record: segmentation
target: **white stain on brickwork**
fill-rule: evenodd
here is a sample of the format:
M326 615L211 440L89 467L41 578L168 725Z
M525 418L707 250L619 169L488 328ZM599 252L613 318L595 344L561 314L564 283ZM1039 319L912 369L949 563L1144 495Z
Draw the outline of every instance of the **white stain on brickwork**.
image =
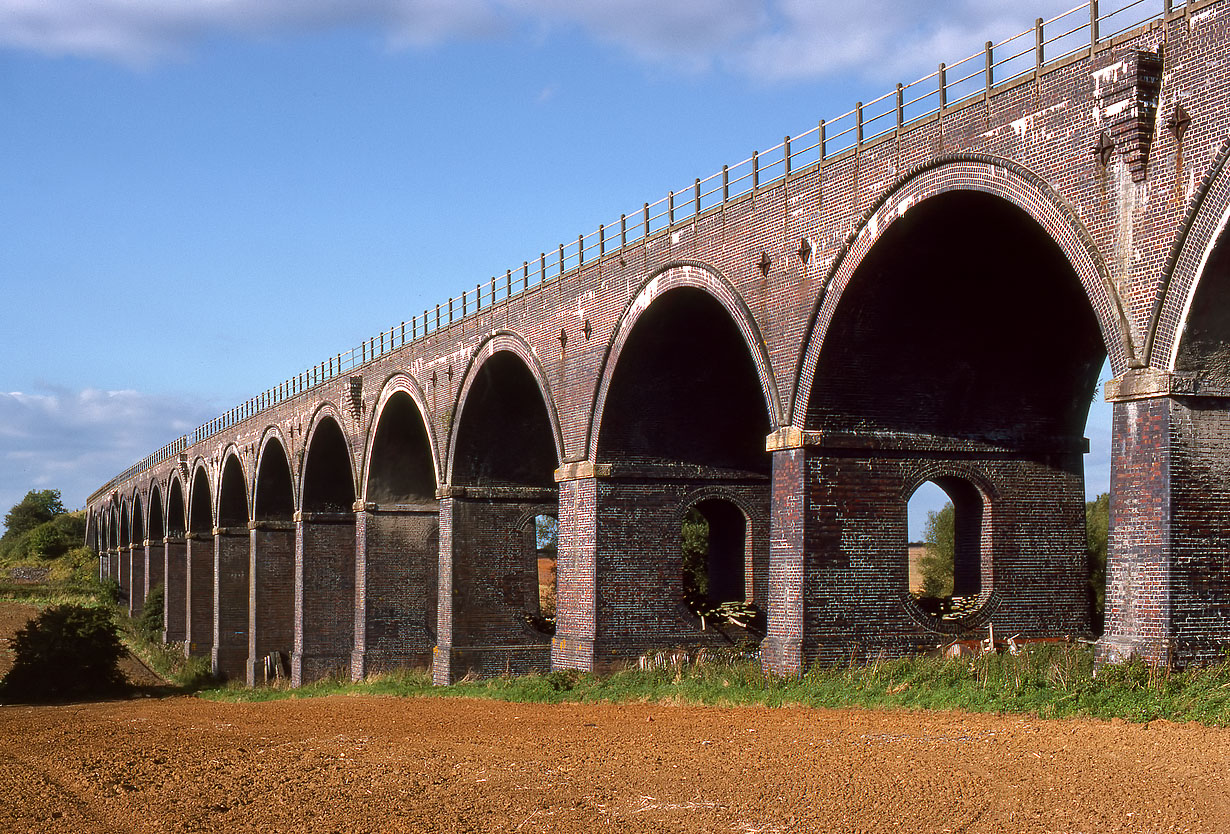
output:
M1101 88L1103 84L1110 84L1119 80L1127 72L1127 67L1126 62L1121 61L1100 70L1095 71L1090 74L1094 82L1094 96L1099 98L1102 94Z

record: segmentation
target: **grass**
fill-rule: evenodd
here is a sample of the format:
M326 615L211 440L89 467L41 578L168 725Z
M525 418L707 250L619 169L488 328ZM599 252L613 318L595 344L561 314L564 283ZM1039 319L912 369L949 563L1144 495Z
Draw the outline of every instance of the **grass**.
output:
M1172 673L1137 662L1094 670L1092 649L1079 645L1039 645L1024 649L1020 655L988 655L974 659L917 657L881 661L862 666L814 669L800 678L780 679L765 675L750 662L690 664L659 671L628 670L604 676L570 671L462 682L446 687L432 687L429 674L421 670L381 674L359 684L338 678L321 681L294 690L284 687L246 688L232 684L201 690L198 695L214 700L248 702L333 695L379 695L405 697L473 697L525 703L597 703L640 702L737 706L779 706L945 709L1034 715L1045 718L1090 717L1103 719L1196 721L1215 726L1230 726L1230 661L1200 669Z
M1046 718L1089 717L1105 719L1195 721L1214 726L1230 726L1230 655L1218 664L1179 672L1146 665L1140 661L1094 669L1092 648L1082 644L1035 644L1025 646L1019 654L990 654L972 658L913 657L877 660L869 664L814 668L801 677L781 679L763 674L758 665L733 655L651 671L630 670L603 675L561 670L539 675L505 676L435 688L427 671L407 670L374 675L358 684L340 676L293 689L282 684L249 689L238 683L219 683L211 677L207 658L184 658L181 645L164 645L141 634L134 621L107 600L110 589L93 579L83 580L80 567L57 581L35 586L0 587L0 598L40 607L66 603L111 606L127 648L181 691L216 700L245 702L338 695L378 695L404 697L473 697L527 703L594 703L643 702L776 707L780 706L945 709L1033 715Z

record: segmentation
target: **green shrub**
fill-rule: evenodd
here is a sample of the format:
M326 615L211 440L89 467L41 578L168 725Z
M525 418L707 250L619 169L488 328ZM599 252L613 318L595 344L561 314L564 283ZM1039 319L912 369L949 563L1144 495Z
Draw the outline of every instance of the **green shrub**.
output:
M164 586L160 583L152 587L146 595L141 614L136 621L136 627L138 631L147 641L161 641L164 624Z
M125 651L108 610L74 605L61 605L45 609L17 633L13 642L14 665L0 685L0 692L6 700L37 701L61 700L85 696L115 694L123 691L127 685L117 665Z

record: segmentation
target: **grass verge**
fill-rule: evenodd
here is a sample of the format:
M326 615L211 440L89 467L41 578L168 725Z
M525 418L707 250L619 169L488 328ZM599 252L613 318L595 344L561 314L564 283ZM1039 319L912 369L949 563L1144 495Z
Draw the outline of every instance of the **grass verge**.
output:
M382 695L406 697L477 697L529 703L651 702L729 706L778 706L957 709L975 712L1018 713L1046 718L1089 717L1105 719L1197 721L1214 726L1230 726L1230 661L1177 673L1150 667L1139 661L1094 670L1092 649L1079 645L1039 645L1026 648L1017 656L990 654L975 658L912 657L839 668L816 668L800 678L780 679L764 675L757 665L746 661L687 664L659 671L625 671L603 676L567 671L459 683L445 687L433 687L426 671L385 673L358 684L341 679L324 680L293 690L281 686L249 689L234 684L200 690L199 695L214 700L246 702L331 695Z

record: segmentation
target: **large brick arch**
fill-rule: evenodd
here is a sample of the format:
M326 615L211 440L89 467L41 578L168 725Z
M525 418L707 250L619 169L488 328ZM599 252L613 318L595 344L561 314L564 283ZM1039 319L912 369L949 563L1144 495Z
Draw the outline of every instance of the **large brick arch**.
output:
M1190 310L1206 266L1215 246L1222 238L1230 218L1230 136L1222 140L1218 153L1202 178L1188 205L1187 211L1179 228L1162 274L1162 284L1156 297L1147 333L1143 357L1145 365L1174 371Z
M192 464L189 470L188 489L184 496L186 530L194 531L195 520L193 516L194 504L197 497L196 490L198 479L198 473L203 473L205 480L206 497L209 503L210 523L211 529L216 518L216 489L214 485L215 478L211 477L211 468L203 457L198 457Z
M249 521L253 516L253 485L254 473L249 471L243 451L236 443L232 442L225 447L219 458L220 462L216 482L213 486L214 496L215 518L220 516L222 509L222 492L224 484L226 469L232 457L236 459L241 476L241 485L244 491L244 495L246 515Z
M303 510L304 490L308 461L318 429L326 419L331 419L337 426L342 436L346 450L348 473L352 495L358 495L355 473L355 460L353 438L346 432L346 422L343 418L341 410L331 402L326 401L319 404L310 417L308 429L304 433L300 460L297 473L291 460L291 470L296 489L299 509Z
M587 455L590 460L596 460L602 419L610 386L625 346L641 316L658 297L671 290L683 287L698 289L708 294L721 305L742 336L757 373L771 430L782 425L784 420L780 390L773 373L764 338L749 308L732 284L714 267L698 261L677 261L658 268L647 278L622 313L602 361L602 368L594 394L586 442Z
M806 337L802 340L790 415L791 422L799 423L805 415L812 392L815 371L838 306L857 269L889 227L923 200L952 191L978 191L1006 200L1030 216L1056 244L1079 279L1098 322L1114 373L1120 374L1139 363L1137 346L1125 309L1091 237L1073 211L1045 181L1016 162L984 154L962 154L939 157L907 173L869 208L834 260L817 299Z
M145 522L146 518L145 505L140 487L134 487L130 503L131 508L129 521L130 525L130 544L137 545L145 540Z
M270 442L276 440L280 445L290 473L292 507L300 507L300 487L301 467L297 470L290 443L279 425L269 425L263 431L258 442L250 489L253 513L255 519L257 494L259 486L259 479Z
M532 347L521 335L510 331L500 331L493 334L479 345L472 354L452 409L445 467L445 483L453 483L456 458L456 449L461 417L468 395L484 363L500 352L509 352L517 356L524 364L534 379L544 403L550 427L557 461L564 461L564 446L562 432L555 399L542 364Z
M362 490L359 495L366 498L371 470L373 445L387 404L390 398L399 393L404 393L410 397L418 411L426 432L437 485L443 481L442 462L440 452L440 444L436 429L435 421L429 419L430 411L427 398L421 386L413 376L406 372L396 372L386 379L372 412L372 418L368 426L363 458L361 466L362 472L361 480Z

